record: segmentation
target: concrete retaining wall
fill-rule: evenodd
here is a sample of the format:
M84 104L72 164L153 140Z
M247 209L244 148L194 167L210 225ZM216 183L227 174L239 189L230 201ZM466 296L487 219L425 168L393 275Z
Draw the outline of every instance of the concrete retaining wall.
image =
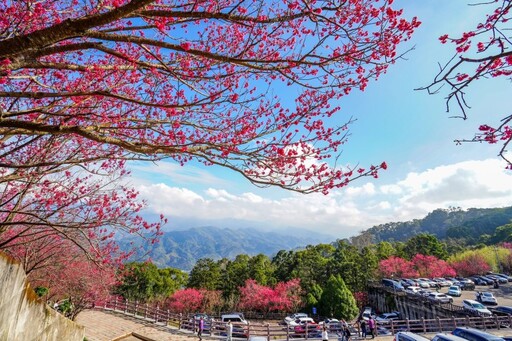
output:
M27 281L27 277L21 265L11 258L0 252L0 340L19 341L60 341L64 340L71 341L83 341L85 333L84 328L71 321L55 311L39 299Z

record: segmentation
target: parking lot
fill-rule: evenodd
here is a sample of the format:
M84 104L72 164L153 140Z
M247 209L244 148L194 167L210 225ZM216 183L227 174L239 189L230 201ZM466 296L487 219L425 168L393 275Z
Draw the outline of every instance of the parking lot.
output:
M483 292L486 291L492 292L497 300L498 305L503 306L512 306L512 282L505 284L500 284L500 288L496 289L491 286L476 286L474 290L467 290L462 291L461 297L454 297L454 301L453 304L462 306L462 299L468 299L475 300L475 295L477 291ZM443 287L438 292L447 293L449 287Z

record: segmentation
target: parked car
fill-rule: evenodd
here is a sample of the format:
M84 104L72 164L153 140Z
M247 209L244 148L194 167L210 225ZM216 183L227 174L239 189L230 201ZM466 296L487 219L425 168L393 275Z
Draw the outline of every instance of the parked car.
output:
M396 320L400 319L400 313L398 312L391 312L389 313L384 313L376 317L375 320L378 324L379 323L383 324L388 323L392 320Z
M362 313L361 314L361 318L367 320L371 317L375 318L376 316L375 312L374 312L373 308L369 307L365 307Z
M307 323L305 322L299 324L294 326L294 333L299 334L305 334L307 329L308 334L311 333L315 332L321 329L320 325L319 325L313 321L312 323L308 321Z
M494 314L500 316L512 315L512 307L508 306L497 306L490 309L489 310Z
M494 279L488 278L490 277L484 276L483 275L478 277L480 278L484 281L485 281L487 285L491 285L494 284Z
M482 303L487 304L493 305L497 305L497 301L496 299L491 292L478 292L478 290L475 294L476 298L476 300Z
M422 288L430 288L430 285L428 281L427 280L419 279L417 281L418 285Z
M460 287L456 285L451 285L453 286L450 286L447 293L449 296L460 297L462 293Z
M293 321L301 317L308 317L308 314L304 313L295 313L293 314L288 316L284 318L284 322L287 324L288 324Z
M443 293L433 292L427 296L427 299L435 303L453 303L453 298Z
M397 341L430 341L429 339L417 334L410 332L397 332L395 335L394 340Z
M228 313L230 314L225 314L221 315L221 322L225 323L229 321L233 323L234 324L248 324L248 323L245 319L243 313Z
M482 316L491 316L492 314L488 309L479 302L472 300L463 300L462 303L465 310L474 315Z
M501 277L505 279L507 279L508 282L512 282L512 276L506 275L507 274L497 273L491 273L491 274Z
M456 329L452 331L452 334L463 338L467 340L474 341L504 341L504 339L495 335L481 331L477 329L464 327L457 327Z
M417 295L421 294L419 293L422 289L420 287L416 286L410 286L406 288L405 291L408 294Z
M470 276L469 279L473 281L475 285L487 285L486 281L485 281L482 279L476 276Z
M499 284L507 284L508 282L508 278L505 278L499 275L495 274L487 274L486 277L488 277L497 281L498 281Z
M452 334L438 333L433 337L431 341L467 341L467 340L458 336Z
M474 290L475 288L475 282L468 278L459 278L458 281L459 287L460 285L461 290Z
M288 323L288 325L290 328L294 328L296 326L301 325L305 325L306 323L311 324L317 324L312 317L300 317L295 320Z
M390 279L386 279L386 278L381 280L384 287L387 287L392 289L396 291L404 291L405 288L397 281Z
M344 325L343 322L337 319L333 318L329 318L322 321L317 324L322 328L324 324L326 326L330 332L338 332L342 330Z

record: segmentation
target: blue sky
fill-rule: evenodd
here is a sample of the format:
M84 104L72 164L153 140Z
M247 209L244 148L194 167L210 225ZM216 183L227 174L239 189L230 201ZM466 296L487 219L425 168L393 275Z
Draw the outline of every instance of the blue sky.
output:
M148 203L146 215L163 213L169 220L167 229L212 225L220 227L234 227L267 230L289 230L298 228L321 232L337 238L350 237L376 224L421 218L435 208L462 207L500 207L512 205L512 173L497 156L498 146L479 144L454 145L453 139L471 137L481 123L495 124L501 117L511 114L512 101L510 81L497 79L481 81L468 91L468 101L471 107L469 120L454 119L446 111L444 99L446 92L433 96L413 89L430 84L438 69L438 63L445 63L453 54L454 46L439 44L438 37L446 33L455 36L472 28L485 17L488 6L468 6L465 0L426 0L416 1L396 0L395 8L404 8L405 17L417 16L422 24L412 39L401 46L402 51L414 48L378 81L370 84L364 93L353 93L341 102L343 117L353 117L358 120L351 128L351 136L341 156L346 163L368 165L386 161L389 167L378 179L368 178L357 181L347 188L333 192L329 195L301 195L278 189L260 189L253 186L239 176L221 168L206 168L190 163L184 167L166 162L155 164L134 164L131 182Z

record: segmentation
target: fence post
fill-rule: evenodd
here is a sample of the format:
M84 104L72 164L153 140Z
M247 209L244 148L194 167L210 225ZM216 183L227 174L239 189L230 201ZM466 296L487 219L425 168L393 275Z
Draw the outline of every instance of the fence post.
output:
M452 316L452 322L454 330L456 327L457 329L457 324L456 320L454 316Z
M124 314L127 314L128 310L128 302L126 299L124 302L125 305L124 310Z
M410 331L410 322L408 318L406 318L406 320L407 330Z
M157 304L156 310L154 315L155 323L158 323L159 313L159 305Z
M423 332L424 333L426 333L426 327L425 318L423 317L420 319L422 320Z
M394 322L395 321L391 320L391 332L393 336L395 334L394 329ZM377 328L374 329L378 330ZM374 333L376 334L378 333ZM379 335L375 335L377 336Z
M116 311L117 307L118 297L116 296L114 303L114 311Z
M270 324L267 323L267 341L270 341Z
M468 315L466 315L466 327L471 327L471 325L470 320Z
M286 331L286 341L289 341L289 329L290 329L288 325L287 324Z
M498 323L498 316L496 315L494 315L495 324L496 324L498 330L500 330L500 323Z
M248 320L247 325L247 338L248 340L250 336L250 332L251 326L250 328L250 323Z
M305 338L307 341L308 337L308 324L306 321L305 328Z
M481 317L482 323L484 327L484 330L486 330L486 320L484 316L482 314Z
M437 324L438 326L439 332L443 331L442 330L440 319L439 317L436 317Z

